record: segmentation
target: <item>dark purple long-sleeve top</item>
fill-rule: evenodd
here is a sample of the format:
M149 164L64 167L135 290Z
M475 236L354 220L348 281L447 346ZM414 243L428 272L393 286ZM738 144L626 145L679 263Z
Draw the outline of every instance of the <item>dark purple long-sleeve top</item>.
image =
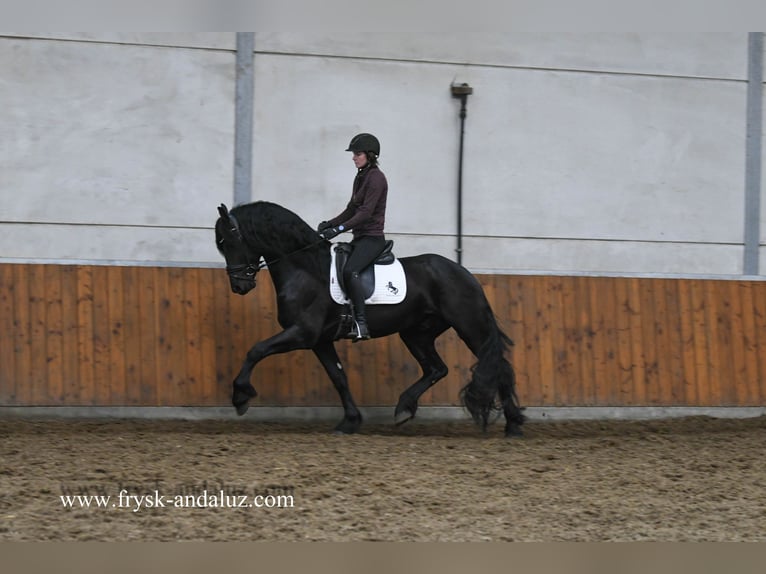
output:
M386 178L382 171L376 166L370 166L360 170L354 180L351 200L343 212L328 222L334 227L343 224L346 229L352 229L354 238L365 236L384 236L385 216L388 186Z

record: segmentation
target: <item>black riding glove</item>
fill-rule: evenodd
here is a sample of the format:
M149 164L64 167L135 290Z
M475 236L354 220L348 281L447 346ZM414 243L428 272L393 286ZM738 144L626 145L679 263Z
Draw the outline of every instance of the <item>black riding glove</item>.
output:
M335 237L344 231L345 231L345 227L342 225L335 227L330 227L323 230L318 234L325 240L329 240Z
M323 221L319 223L317 228L317 232L321 233L324 230L333 226L327 221Z

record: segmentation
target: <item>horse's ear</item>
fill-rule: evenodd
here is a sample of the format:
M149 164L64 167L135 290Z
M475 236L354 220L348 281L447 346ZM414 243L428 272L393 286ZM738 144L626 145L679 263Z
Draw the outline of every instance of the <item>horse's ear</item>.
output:
M228 209L225 204L222 203L218 208L218 211L221 217L228 219L229 215Z

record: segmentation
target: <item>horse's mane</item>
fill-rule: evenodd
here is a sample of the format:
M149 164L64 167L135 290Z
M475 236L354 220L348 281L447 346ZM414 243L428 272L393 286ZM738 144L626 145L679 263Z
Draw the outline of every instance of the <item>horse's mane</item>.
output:
M244 241L253 246L268 247L279 255L285 255L317 241L318 237L316 232L303 220L296 214L288 209L272 202L264 201L258 201L234 207L231 211L238 221Z

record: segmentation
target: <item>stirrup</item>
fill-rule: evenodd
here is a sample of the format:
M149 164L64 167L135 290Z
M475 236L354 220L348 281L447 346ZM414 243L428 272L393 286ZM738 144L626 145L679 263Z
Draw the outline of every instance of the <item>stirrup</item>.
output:
M364 340L369 340L371 337L366 323L362 323L362 325L355 320L351 331L348 333L347 338L349 338L356 342ZM361 326L364 325L364 328Z

